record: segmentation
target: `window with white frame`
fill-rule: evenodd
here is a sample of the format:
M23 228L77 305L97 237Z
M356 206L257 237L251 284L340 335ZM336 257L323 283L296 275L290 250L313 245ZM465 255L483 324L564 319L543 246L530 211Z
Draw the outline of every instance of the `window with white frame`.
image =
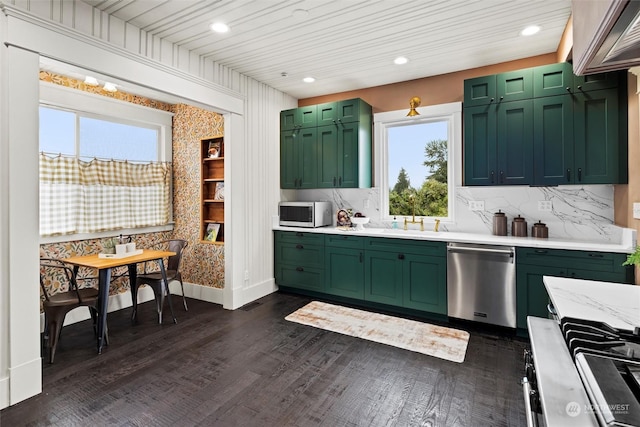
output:
M171 155L170 144L171 114L65 88L42 84L40 112L40 236L89 234L115 230L128 230L167 225L171 220L171 164L165 161Z
M408 117L407 110L378 113L374 115L376 142L376 151L379 162L377 181L380 187L382 220L404 217L431 218L453 223L454 214L455 188L460 185L461 129L461 102L418 108L420 115Z

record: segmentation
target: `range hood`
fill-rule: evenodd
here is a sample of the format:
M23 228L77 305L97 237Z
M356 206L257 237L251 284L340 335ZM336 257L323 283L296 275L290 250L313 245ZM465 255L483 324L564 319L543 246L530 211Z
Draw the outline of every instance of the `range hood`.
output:
M573 26L573 63L574 73L578 75L592 74L601 72L627 69L640 64L640 1L634 0L572 0Z

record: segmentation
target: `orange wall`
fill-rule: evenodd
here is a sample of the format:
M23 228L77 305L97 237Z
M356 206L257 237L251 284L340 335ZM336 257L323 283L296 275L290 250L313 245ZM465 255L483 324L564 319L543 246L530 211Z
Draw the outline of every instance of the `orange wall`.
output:
M416 95L422 99L421 106L434 105L446 103L463 101L463 83L465 79L554 63L558 62L556 52L548 54L458 72L363 89L298 100L298 106L312 105L346 99L360 98L372 105L373 113L409 109L409 100Z

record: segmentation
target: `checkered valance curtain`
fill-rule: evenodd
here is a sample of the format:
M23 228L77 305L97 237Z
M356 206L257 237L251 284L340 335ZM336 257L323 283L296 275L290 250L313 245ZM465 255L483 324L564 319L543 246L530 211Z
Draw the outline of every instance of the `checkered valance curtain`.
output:
M40 159L40 235L45 236L96 232L126 228L134 228L167 224L170 219L170 196L171 174L170 163L139 164L122 161L94 159L88 162L75 158L62 156L50 157L41 152Z

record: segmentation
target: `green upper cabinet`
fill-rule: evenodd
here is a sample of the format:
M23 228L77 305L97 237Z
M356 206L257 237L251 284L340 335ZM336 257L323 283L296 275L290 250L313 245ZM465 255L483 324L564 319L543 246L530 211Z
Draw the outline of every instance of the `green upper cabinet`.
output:
M626 149L622 148L625 161L621 171L621 158L620 153L622 145L626 146L626 132L622 131L625 137L621 137L620 120L620 114L626 115L626 110L619 105L617 89L606 89L579 93L574 94L574 171L572 178L575 184L594 184L623 183L627 181L626 174Z
M540 185L571 184L571 171L574 161L574 126L573 99L570 94L560 95L534 99L534 121L536 125L534 129L534 182Z
M570 93L573 91L574 77L571 64L564 62L534 68L534 83L533 98L548 96L560 95Z
M281 131L280 142L280 172L281 188L287 188L291 189L300 188L315 188L317 185L317 128L306 128L302 129Z
M345 123L358 122L362 119L361 114L361 108L364 115L371 115L371 108L359 98L355 99L352 99L327 103L317 105L317 126L332 125L340 123Z
M496 99L498 103L503 102L531 99L533 95L533 69L524 69L519 71L508 72L496 75Z
M310 157L303 159L293 153L285 152L291 149L292 144L285 139L290 136L283 130L281 134L281 188L371 188L372 174L372 107L360 99L353 99L338 102L316 105L318 127L312 128L315 132L314 150L308 150ZM294 158L303 163L316 162L312 171L316 174L314 180L303 179L297 175L292 177L293 172L282 170L283 168L296 169L292 163ZM293 182L297 178L298 186ZM301 134L308 130L303 128ZM281 115L288 112L282 111ZM304 141L310 143L310 139Z
M506 184L527 185L598 184L614 184L627 182L627 132L626 79L622 73L608 73L590 76L573 76L571 64L559 63L491 76L465 80L464 137L464 185L501 185ZM481 95L491 86L487 83L493 77L497 81L495 94L497 101L478 105L492 97ZM534 94L518 101L504 102L528 94ZM533 83L532 93L526 84L528 76Z
M317 127L317 110L315 105L309 106L291 109L280 112L280 131L295 129Z
M464 109L465 118L464 122L465 142L464 159L465 185L506 185L529 184L533 178L533 124L532 115L533 101L529 100L502 102L492 105L472 107Z
M467 107L486 105L532 98L533 90L533 76L532 69L526 69L517 71L482 77L465 80L464 85L464 106Z
M495 102L496 94L496 81L495 75L487 76L464 80L464 107L470 107L484 105L488 105Z

